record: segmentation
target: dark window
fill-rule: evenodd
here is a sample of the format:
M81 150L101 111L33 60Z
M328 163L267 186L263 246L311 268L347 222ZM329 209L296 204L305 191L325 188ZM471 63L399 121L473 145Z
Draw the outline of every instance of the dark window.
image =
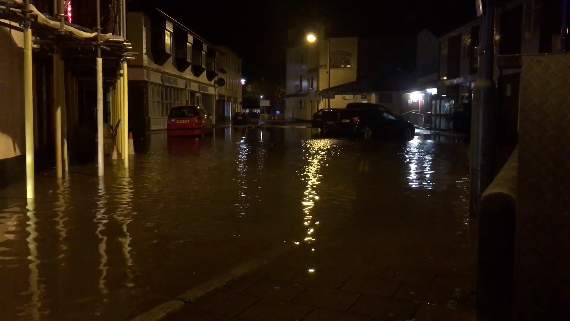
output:
M392 103L393 101L393 97L391 93L380 93L378 97L379 102L384 103Z
M448 71L447 76L451 79L459 77L460 73L461 49L461 35L457 35L450 38L448 42L448 46L447 69Z
M538 13L540 21L540 30L539 51L543 53L553 52L553 36L561 33L561 25L562 18L561 11L561 6L559 1L542 1L542 8L538 10Z
M199 116L201 115L200 111L198 107L192 106L187 106L185 107L175 107L170 110L169 117L172 118L186 118Z
M480 43L480 27L478 26L474 26L471 30L471 43L469 47L469 57L470 73L472 74L477 73L477 72L479 68L479 62L478 51Z
M522 6L518 6L503 13L501 17L500 32L500 39L499 50L501 55L513 55L521 53L522 37L522 23L523 13Z

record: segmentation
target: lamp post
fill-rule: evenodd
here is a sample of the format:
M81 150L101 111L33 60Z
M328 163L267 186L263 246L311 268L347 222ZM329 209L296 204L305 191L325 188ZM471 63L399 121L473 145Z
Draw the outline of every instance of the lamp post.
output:
M330 38L328 39L327 40L327 56L328 78L328 84L327 89L330 91L331 85L331 42ZM311 32L307 34L305 38L306 42L310 45L314 45L318 42L318 38L316 34ZM329 92L327 96L327 106L330 110L331 107L330 92Z

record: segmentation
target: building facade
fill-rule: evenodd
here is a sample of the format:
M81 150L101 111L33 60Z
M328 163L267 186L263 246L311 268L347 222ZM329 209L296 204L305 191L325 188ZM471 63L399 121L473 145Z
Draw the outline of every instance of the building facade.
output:
M313 45L307 44L298 45L288 48L287 53L285 109L286 119L305 120L310 120L313 114L320 109L329 108L329 97L324 97L319 93L326 89L356 81L358 66L358 38L353 37L349 38L335 38L325 39ZM345 107L348 102L340 98L330 97L330 107Z
M418 49L416 78L416 84L407 94L406 112L414 115L413 119L416 124L438 130L451 130L469 133L474 91L479 65L479 52L480 20L477 19L442 35L432 33L428 30L421 31L417 36ZM497 114L499 126L498 131L499 137L514 144L517 136L520 76L522 68L522 55L545 55L562 53L568 45L567 29L568 22L564 23L563 1L529 0L516 0L501 2L496 11L494 40L495 66L494 80L497 86Z
M160 10L155 8L147 9L133 10L128 13L127 34L132 40L133 50L139 54L129 62L130 71L129 76L130 105L132 109L130 121L132 127L136 145L146 138L149 131L166 129L167 118L171 108L184 105L195 105L204 109L207 115L215 120L217 118L215 105L217 90L215 83L220 74L216 65L217 53L212 45L180 23Z
M69 164L94 161L97 149L97 129L96 112L97 108L96 67L95 63L97 42L95 1L60 1L32 0L29 13L32 19L31 29L34 39L32 56L33 134L35 168L56 168L58 177L64 175ZM0 106L0 184L23 176L26 150L24 126L25 122L24 99L24 56L23 15L9 13L25 12L21 1L1 1L0 7L0 92L3 100ZM123 0L101 0L101 43L107 49L102 52L103 70L103 90L107 93L115 90L124 72L124 63L130 49L124 35L122 8L126 7ZM110 119L107 115L117 112L118 104L116 97L110 97L104 104L106 122Z
M327 108L346 108L347 104L361 102L382 104L396 114L401 114L404 103L403 95L408 87L414 65L415 43L407 37L391 36L367 38L350 37L325 39L313 46L308 44L290 47L287 52L286 97L286 115L288 119L310 120L313 114L320 109Z
M241 81L242 79L242 61L237 54L228 48L227 47L217 46L215 49L217 53L217 69L220 74L220 78L224 79L224 85L217 87L217 92L216 113L218 121L231 121L233 113L241 112L243 108L243 85Z

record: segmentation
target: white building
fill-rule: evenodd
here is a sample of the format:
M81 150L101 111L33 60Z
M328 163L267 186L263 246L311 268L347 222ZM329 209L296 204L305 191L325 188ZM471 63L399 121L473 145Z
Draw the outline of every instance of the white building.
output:
M130 120L135 137L145 137L149 130L160 130L166 128L168 114L171 108L182 105L197 105L205 109L210 116L216 118L216 111L215 107L216 93L215 81L220 75L216 67L216 52L210 44L176 20L156 8L150 11L132 12L128 13L127 35L132 39L133 50L138 53L135 59L129 62Z
M296 42L287 51L286 92L286 118L298 120L310 120L319 109L328 108L346 108L347 104L360 102L382 104L396 114L400 114L406 101L403 95L413 72L415 61L415 41L411 38L393 36L395 37L361 38L351 37L319 39L313 44ZM302 39L301 34L294 37Z
M241 80L242 78L242 61L236 53L226 47L220 46L215 48L217 54L216 65L221 78L225 79L225 85L217 88L217 94L216 115L218 116L218 120L224 121L231 120L233 114L242 110L242 95L243 97Z

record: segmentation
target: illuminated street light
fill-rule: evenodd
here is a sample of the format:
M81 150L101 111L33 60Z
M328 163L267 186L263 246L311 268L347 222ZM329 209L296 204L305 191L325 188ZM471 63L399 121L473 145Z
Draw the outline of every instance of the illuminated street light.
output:
M317 38L316 34L311 32L306 35L306 40L309 44L313 44L316 43L318 38Z
M262 95L260 95L260 99L264 99L264 96Z
M244 86L245 86L247 82L246 79L242 78L240 81L241 85Z

